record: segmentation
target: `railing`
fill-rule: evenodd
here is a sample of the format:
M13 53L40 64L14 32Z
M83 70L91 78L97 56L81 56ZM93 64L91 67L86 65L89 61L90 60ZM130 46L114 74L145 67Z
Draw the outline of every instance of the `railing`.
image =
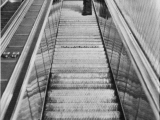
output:
M122 14L118 8L116 8L114 1L106 0L107 1L101 0L94 0L96 5L96 10L98 14L98 18L100 26L104 41L106 46L110 64L113 72L114 78L116 82L124 110L127 120L136 119L150 120L150 119L154 120L158 119L158 113L159 109L158 104L158 83L158 79L148 60L139 45L132 41L136 41L134 35L133 37L132 32L127 25L125 20L124 19ZM108 7L109 8L105 7L105 2Z
M1 50L0 55L2 54L7 46L16 30L23 19L24 16L28 10L33 0L24 0L22 4L21 4L17 10L8 22L1 32L1 42L0 40L1 46Z
M1 8L10 0L1 0L1 3L0 8Z
M10 119L17 120L13 117L18 114L13 114L16 113L18 109L14 109L15 107L18 108L19 104L21 103L19 99L22 99L23 96L20 96L18 95L24 92L25 92L23 88L23 87L26 88L25 85L27 77L27 76L24 75L31 69L27 68L33 66L33 63L29 64L28 63L28 62L33 60L34 58L34 57L30 60L29 60L31 56L29 55L32 54L34 56L35 53L37 53L38 45L36 45L36 43L38 44L41 42L35 39L38 37L36 35L40 33L36 33L36 31L40 31L42 29L38 29L41 27L44 28L45 24L44 20L49 13L49 11L47 15L47 10L48 12L49 8L45 6L48 6L52 4L51 1L45 0L38 15L34 25L33 26L33 27L26 43L21 54L16 66L10 79L4 94L3 95L1 99L1 114L0 119L5 119L3 120ZM21 91L15 91L18 90L22 87ZM21 82L23 82L23 84L21 87ZM40 24L44 22L44 26L43 24ZM32 0L31 4L33 2ZM35 52L32 51L37 51ZM32 52L33 52L33 54L31 53ZM22 71L23 68L23 73ZM41 34L40 36L42 36ZM17 101L19 102L16 102ZM14 108L13 107L14 105Z
M110 10L114 19L115 23L117 24L118 28L121 32L121 36L124 38L123 42L126 47L130 57L131 58L135 68L138 76L139 76L141 84L143 87L145 93L155 115L157 120L159 119L159 93L160 95L159 87L160 85L158 76L160 75L156 74L158 71L156 72L153 68L152 66L154 63L155 62L151 63L151 62L148 58L148 57L145 53L148 51L142 48L146 45L145 44L144 42L143 46L138 43L142 40L141 39L138 35L136 30L133 28L135 28L133 24L130 24L130 21L126 17L124 13L123 15L123 10L120 9L116 3L117 2L106 0L106 2L110 8ZM159 37L159 33L155 36ZM151 53L150 56L148 53L149 57L152 57ZM159 50L156 48L158 53ZM146 48L149 50L150 50L150 48ZM143 35L146 33L142 33ZM139 21L141 21L140 18ZM157 41L157 39L154 40ZM143 27L145 26L140 26ZM156 31L156 28L155 29ZM158 45L158 42L157 43ZM154 50L154 47L153 48Z
M14 112L12 114L11 120L20 120L24 118L33 120L37 120L42 118L43 117L44 117L42 113L44 104L45 102L45 94L47 91L47 82L48 82L51 65L54 47L57 33L59 20L60 16L60 10L62 2L61 0L51 0L51 3L49 8L45 8L49 10L48 11L47 13L42 15L45 17L45 18L42 29L40 31L39 36L37 36L38 41L36 45L30 61L29 63L27 73L26 71L24 81L23 83L20 92L19 97L17 100L17 104L16 104Z

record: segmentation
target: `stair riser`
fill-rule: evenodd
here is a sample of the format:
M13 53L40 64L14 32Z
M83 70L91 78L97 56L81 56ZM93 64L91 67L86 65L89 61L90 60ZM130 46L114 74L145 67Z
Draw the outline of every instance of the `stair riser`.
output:
M79 59L80 60L74 59L73 60L67 59L63 60L61 59L55 59L53 62L53 64L106 64L106 60L99 59L95 60L91 60Z
M54 47L59 48L103 48L103 46L101 45L57 45Z
M99 68L106 69L104 68L108 69L108 65L106 64L53 64L52 67L53 69L58 68L65 68L63 69L70 68L83 68L81 69L86 68L87 70L87 66L89 70L90 68L92 69L96 68L94 69L101 67Z
M86 69L80 68L82 69L78 68L72 68L68 69L65 69L67 70L61 69L52 69L51 72L54 73L61 73L59 72L64 73L95 73L107 72L110 70L106 69ZM99 72L97 72L97 71L98 71Z
M82 79L86 78L84 79L88 78L92 79L90 78L107 78L108 76L108 74L106 73L59 73L55 74L56 73L52 74L52 79L58 78L62 78L66 79L70 78L68 79L75 78L73 79L77 78L78 80L78 78Z
M59 31L58 35L59 33L59 36L63 35L67 35L74 36L84 35L88 36L89 35L98 36L99 34L99 32L97 31L92 32L92 31L85 32L83 29L83 31L79 31L75 30L76 31L71 30L69 31L61 30L63 31Z
M69 96L67 97L72 96L73 98L73 96L77 97L75 96L98 96L96 97L101 96L115 96L114 93L115 95L115 91L111 89L105 90L106 89L99 90L101 89L94 90L96 89L83 89L71 90L65 89L67 90L51 90L48 92L49 96Z
M116 97L114 96L109 97L107 96L98 96L98 99L97 96L92 96L88 97L84 96L80 97L75 96L77 97L72 96L74 97L68 96L70 97L64 96L66 97L61 96L63 97L57 96L51 96L47 99L47 103L67 103L65 104L70 103L115 103L116 101Z
M69 51L63 51L65 52L61 51L56 51L55 50L54 55L82 55L80 56L84 55L82 56L87 55L88 56L89 55L94 56L92 55L97 56L105 56L104 50L103 52L100 47L100 50L96 49L98 50L91 51L90 49L85 49L87 48L83 49L83 47L81 52L79 48L75 48L75 50L74 52L72 48L69 49L65 48L67 50ZM57 50L61 49L65 49L63 48L57 48Z
M71 52L83 52L81 51L86 52L104 52L104 49L102 48L93 48L95 49L91 48L78 48L74 49L68 48L55 48L55 52L61 51L62 53L63 51L66 52L64 51Z
M78 120L120 120L120 113L116 111L106 112L107 111L103 112L104 111L100 112L91 112L93 113L85 112L77 112L73 113L63 112L63 116L62 117L62 113L58 112L53 112L47 111L47 113L46 114L48 119L45 120L75 120L73 119ZM54 117L54 118L51 117L55 116Z
M69 42L71 41L65 42L61 41L57 41L56 44L57 45L85 45L83 46L88 45L102 45L102 42L85 42L87 41L83 42L75 42L73 41Z
M97 39L101 41L101 40L100 36L57 36L57 39L75 39L73 40L80 39Z
M96 60L99 59L105 59L107 57L103 56L79 56L81 57L75 56L54 56L55 59L78 59L91 60L96 58Z
M83 85L85 84L77 85L71 84L73 85L50 85L50 89L112 89L112 85L97 85L99 84L95 85L85 85L87 84Z
M56 79L51 79L51 84L59 83L60 84L106 84L111 82L111 80L109 79L62 79L56 78L58 79L54 78Z
M102 112L107 111L105 112L112 111L117 111L118 109L118 105L114 103L107 103L109 104L105 103L97 104L91 103L93 104L85 103L79 103L81 104L73 103L68 104L64 103L54 104L55 103L50 103L46 105L46 111L53 111L68 112L79 112L77 111L86 112L92 112L97 111Z

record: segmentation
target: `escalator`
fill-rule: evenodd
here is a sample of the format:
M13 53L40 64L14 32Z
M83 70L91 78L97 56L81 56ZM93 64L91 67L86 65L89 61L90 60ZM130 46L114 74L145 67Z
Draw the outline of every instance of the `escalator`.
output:
M93 0L92 15L82 16L83 1L74 0L34 0L20 25L19 33L24 31L28 27L34 26L30 23L33 19L37 26L33 32L28 32L30 37L24 41L26 42L30 41L29 44L25 44L27 51L21 51L18 57L16 64L18 66L18 62L23 64L21 68L16 70L16 76L19 76L14 81L14 85L9 81L13 88L8 90L4 89L8 96L1 103L10 103L5 105L5 111L3 113L1 118L13 120L130 120L137 119L146 120L155 119L146 95L144 92L139 79L132 64L118 31L104 0ZM11 41L7 48L9 51L12 47L17 48L23 47L19 45L24 35L20 34L21 37L17 42ZM45 10L39 14L40 8ZM10 56L3 61L10 60ZM36 22L36 17L39 18L39 22Z
M5 27L8 22L14 14L21 4L21 2L13 2L13 3L8 1L1 9L1 30Z
M73 119L80 120L84 119L91 120L118 120L123 119L123 115L120 104L118 101L118 97L116 93L115 87L108 65L104 48L100 33L96 19L95 12L90 16L82 16L80 11L75 11L67 9L67 6L77 6L79 2L64 1L61 13L60 21L59 25L57 38L54 52L50 78L48 82L48 85L43 112L42 120L69 120Z

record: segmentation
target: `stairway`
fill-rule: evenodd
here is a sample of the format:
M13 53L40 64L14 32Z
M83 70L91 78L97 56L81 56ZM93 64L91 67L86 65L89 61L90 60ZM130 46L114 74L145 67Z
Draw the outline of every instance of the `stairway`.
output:
M47 120L120 120L120 112L118 108L117 97L113 88L112 80L110 79L109 70L104 49L100 35L96 19L94 12L91 13L94 15L86 16L82 16L81 13L82 5L83 5L82 1L64 1L63 4L58 32L57 41L56 40L55 50L53 58L52 71L52 77L51 77L45 106L44 115L45 115L44 119Z

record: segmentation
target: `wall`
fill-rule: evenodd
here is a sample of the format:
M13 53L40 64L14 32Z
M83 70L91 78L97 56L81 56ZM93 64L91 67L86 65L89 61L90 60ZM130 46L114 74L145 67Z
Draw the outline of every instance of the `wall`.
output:
M113 0L115 1L122 12L129 25L130 25L134 32L136 36L139 36L138 42L144 51L146 55L151 63L158 76L160 77L160 36L160 1L158 0Z

